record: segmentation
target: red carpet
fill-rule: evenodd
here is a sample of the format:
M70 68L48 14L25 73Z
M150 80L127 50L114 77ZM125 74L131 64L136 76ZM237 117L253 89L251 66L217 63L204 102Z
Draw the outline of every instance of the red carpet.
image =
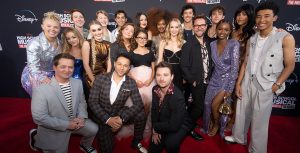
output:
M28 131L32 128L36 127L32 120L30 110L30 99L4 98L0 98L0 116L1 120L0 129L0 153L35 153L29 147L28 142L29 138ZM270 122L268 149L268 153L300 153L300 117L272 116ZM181 153L247 153L247 148L243 146L235 144L235 145L226 144L218 135L214 137L209 137L205 136L205 141L201 142L194 141L191 137L187 137L181 147ZM120 141L116 141L116 146L115 153L137 153L129 147L131 137ZM69 153L82 153L78 146L79 145L80 136L72 136L70 141L69 148ZM146 141L145 144L149 144Z

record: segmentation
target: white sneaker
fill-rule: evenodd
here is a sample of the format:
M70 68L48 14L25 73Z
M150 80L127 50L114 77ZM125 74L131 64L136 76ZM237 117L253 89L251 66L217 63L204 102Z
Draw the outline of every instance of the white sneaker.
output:
M233 136L225 136L225 138L224 138L226 142L233 144L236 144L237 143L234 138Z

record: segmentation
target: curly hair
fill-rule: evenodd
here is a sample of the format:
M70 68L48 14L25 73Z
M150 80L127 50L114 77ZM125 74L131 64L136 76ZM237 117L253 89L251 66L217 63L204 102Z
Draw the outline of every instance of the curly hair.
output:
M183 26L182 28L181 23L179 19L177 18L173 18L169 23L166 28L165 37L164 37L167 43L170 39L171 41L170 25L172 22L176 22L178 26L179 30L179 32L177 36L177 41L179 42L178 47L181 48L184 43L183 30Z
M84 41L84 39L78 30L72 27L66 27L63 33L62 34L62 52L64 53L68 53L70 52L72 47L71 44L68 43L66 35L68 34L66 33L72 32L79 40L79 48L82 48L82 45Z
M175 17L176 17L176 15L169 12L170 11L159 9L161 8L151 8L147 11L148 21L148 30L151 31L151 32L153 36L157 36L159 33L158 29L157 28L157 24L162 20L164 20L167 25L171 19Z
M120 28L119 33L116 40L116 43L120 45L121 47L126 48L124 44L124 40L122 35L122 31L128 26L132 26L134 28L134 32L135 34L135 29L136 29L135 25L132 23L126 23ZM129 41L130 43L130 50L131 52L133 48L135 43L135 39L133 36L132 39L131 37Z

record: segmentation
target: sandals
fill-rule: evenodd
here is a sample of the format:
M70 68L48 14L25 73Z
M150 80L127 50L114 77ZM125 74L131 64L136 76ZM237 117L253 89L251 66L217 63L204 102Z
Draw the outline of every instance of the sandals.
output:
M213 126L212 130L211 128L209 132L208 131L208 136L212 136L210 137L215 136L219 129L219 126Z

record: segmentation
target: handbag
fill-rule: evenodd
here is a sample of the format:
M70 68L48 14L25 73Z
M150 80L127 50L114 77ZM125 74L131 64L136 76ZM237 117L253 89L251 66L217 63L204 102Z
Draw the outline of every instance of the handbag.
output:
M219 112L222 114L229 115L233 113L231 106L231 98L227 98L225 96L222 104L221 104L219 108Z

